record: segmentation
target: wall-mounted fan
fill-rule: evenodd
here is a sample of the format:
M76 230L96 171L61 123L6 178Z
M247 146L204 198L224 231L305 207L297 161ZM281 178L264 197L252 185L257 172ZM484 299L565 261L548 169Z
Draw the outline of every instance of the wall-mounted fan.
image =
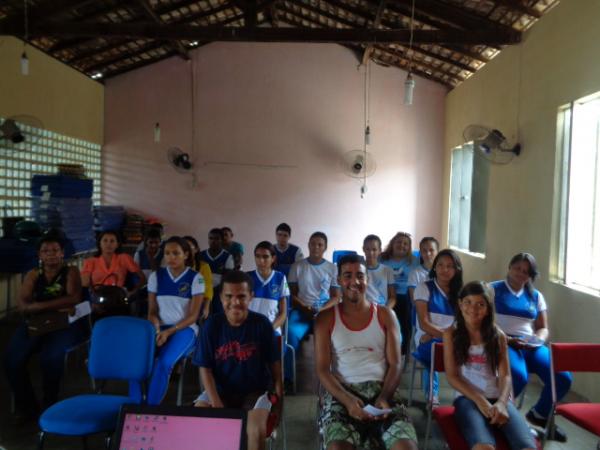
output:
M343 172L350 177L361 179L373 175L376 169L376 163L371 153L360 150L352 150L343 154L340 162Z
M9 150L24 150L37 141L41 136L41 132L44 127L40 119L36 117L28 115L16 115L4 119L0 119L0 145Z
M168 160L171 165L177 172L182 173L190 173L193 165L192 164L189 154L177 147L172 147L167 150L167 156Z
M521 145L518 143L511 145L502 133L496 129L492 129L479 125L468 125L463 132L463 137L465 142L473 142L474 150L476 154L486 159L492 163L499 164L508 164L515 156L519 156L521 152Z

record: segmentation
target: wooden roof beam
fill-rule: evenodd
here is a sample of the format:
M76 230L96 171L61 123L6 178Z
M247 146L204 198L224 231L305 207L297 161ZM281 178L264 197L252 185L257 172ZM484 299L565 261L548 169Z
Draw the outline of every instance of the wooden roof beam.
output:
M159 15L154 11L152 7L147 0L136 0L137 4L141 7L145 15L155 22L158 26L165 26L165 23ZM169 44L185 61L190 59L187 51L183 45L179 40L168 40Z
M507 8L518 12L524 14L531 16L537 19L542 18L542 13L535 9L526 5L520 0L495 0L496 5L503 6Z
M380 27L387 0L380 0L378 5L371 29L377 29ZM373 47L370 43L364 50L362 57L362 64L365 66L370 57Z
M162 26L150 23L88 23L84 22L72 23L63 23L53 22L37 26L29 33L33 37L120 37L134 39L168 39L208 41L267 42L361 43L398 43L409 42L410 30L332 29L248 28L237 27L174 25L170 24ZM507 32L497 29L471 29L466 31L456 30L415 30L413 34L413 43L443 44L448 43L454 44L503 45L520 43L521 33L515 30ZM23 34L23 25L9 27L0 23L0 34L19 36Z

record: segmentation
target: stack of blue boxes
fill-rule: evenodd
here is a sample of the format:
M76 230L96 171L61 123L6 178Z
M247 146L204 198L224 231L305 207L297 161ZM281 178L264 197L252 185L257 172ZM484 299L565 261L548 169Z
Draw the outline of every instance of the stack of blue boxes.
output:
M96 206L94 209L94 215L95 219L94 224L94 230L98 232L105 231L119 231L123 225L125 217L125 210L123 206Z
M34 220L44 229L61 229L70 243L75 253L89 250L95 248L94 221L92 206L93 180L60 175L35 175L32 179L31 187L32 199L32 212Z

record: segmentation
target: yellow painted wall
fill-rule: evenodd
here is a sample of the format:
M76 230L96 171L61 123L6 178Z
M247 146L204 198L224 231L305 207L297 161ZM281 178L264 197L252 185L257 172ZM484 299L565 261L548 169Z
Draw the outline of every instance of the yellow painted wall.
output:
M542 275L536 286L545 294L549 305L551 338L556 341L577 341L600 342L600 299L571 289L550 280L549 270L551 261L553 203L555 199L556 127L558 108L570 101L600 90L600 3L596 0L568 0L562 2L539 21L526 35L521 45L508 48L471 78L448 94L446 106L444 198L449 199L450 150L462 142L462 129L473 122L499 128L513 143L516 138L523 144L523 154L507 166L493 166L490 175L489 196L487 216L487 246L485 260L460 254L465 267L465 281L476 279L492 280L503 277L510 257L520 251L528 251L536 255ZM574 390L600 401L600 384L597 376L584 375L576 377ZM444 215L444 241L447 242L448 203L446 199Z
M45 128L69 136L83 139L99 144L103 144L104 86L97 82L32 47L27 47L30 71L29 76L23 76L20 72L20 56L23 50L23 42L12 37L1 36L0 41L0 117L24 114L36 116L43 122Z

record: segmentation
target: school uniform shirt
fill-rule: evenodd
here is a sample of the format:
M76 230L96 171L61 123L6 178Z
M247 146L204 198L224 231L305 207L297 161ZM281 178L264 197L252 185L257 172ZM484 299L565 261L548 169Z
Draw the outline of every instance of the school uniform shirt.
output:
M231 254L227 251L223 249L214 259L210 254L208 250L205 250L200 253L200 259L205 262L210 266L212 277L212 282L213 288L219 287L222 277L225 270L234 270L234 260Z
M534 289L533 295L531 295L523 288L517 293L511 288L506 280L502 280L491 283L495 293L496 323L508 336L532 336L535 332L534 323L540 313L548 310L544 297L539 291Z
M157 267L161 267L164 254L161 248L154 257L152 261L149 257L145 249L135 251L134 257L134 261L140 268L146 277L147 279L152 272L152 263L153 261Z
M429 274L430 270L426 268L420 263L417 267L413 268L408 277L408 283L407 281L408 288L415 288L421 283L426 281L430 279Z
M454 311L446 295L435 280L429 280L418 285L415 290L414 295L415 302L420 301L426 302L431 323L434 325L443 329L448 328L454 321ZM414 340L417 347L420 343L420 339L426 332L422 330L418 319Z
M89 258L85 260L81 272L82 275L91 275L91 286L100 284L107 285L114 285L122 287L125 285L126 277L129 272L136 273L140 271L139 267L134 261L132 257L127 254L122 253L118 254L113 254L109 268L102 256Z
M211 369L214 377L219 395L224 395L230 398L234 396L243 396L253 393L266 391L271 383L273 378L270 371L270 365L280 360L280 353L276 337L271 323L266 316L249 310L245 321L239 326L231 326L223 313L214 314L204 324L192 362L197 366Z
M253 282L254 296L249 306L250 310L264 315L273 323L279 313L279 303L281 298L285 297L289 297L290 293L286 278L284 274L278 271L273 270L267 279L263 279L257 270L249 272Z
M391 268L394 274L395 286L396 294L401 295L406 295L408 291L408 277L410 273L419 263L417 258L413 257L412 262L407 257L399 261L393 260L383 260L380 262Z
M275 270L282 272L285 276L289 278L289 272L292 264L301 260L304 258L302 251L300 248L292 244L288 244L288 246L285 250L281 250L275 243L274 245L276 253L276 263L274 267Z
M297 285L300 299L307 306L319 310L330 298L330 287L339 287L337 281L337 267L331 262L324 260L317 264L312 264L307 258L293 264L290 269L289 278L289 283Z
M174 325L182 320L187 314L191 298L196 295L204 294L205 290L204 280L201 275L188 267L178 276L174 277L167 266L158 270L150 275L147 286L149 293L155 293L159 309L159 316L160 320L163 325ZM190 325L196 335L199 329L197 324Z
M235 256L240 255L240 256L244 255L244 248L242 244L238 242L234 241L233 241L230 246L224 246L225 250L227 250L231 255L235 257Z
M366 296L368 300L374 303L384 305L388 302L388 287L395 285L394 275L392 269L385 265L379 263L375 268L367 268L367 285Z

